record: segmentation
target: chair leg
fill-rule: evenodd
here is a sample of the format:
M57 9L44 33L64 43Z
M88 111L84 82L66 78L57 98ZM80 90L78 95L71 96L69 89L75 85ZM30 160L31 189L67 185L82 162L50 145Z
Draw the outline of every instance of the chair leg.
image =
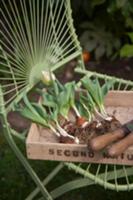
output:
M41 192L43 197L45 198L43 199L49 200L53 200L53 199L41 181L35 172L30 165L27 160L21 152L14 141L11 134L11 130L6 120L3 116L1 116L1 120L3 125L3 133L8 143L15 154L19 160L25 168L27 172L28 172L32 179L35 183Z
M61 161L54 169L43 181L43 185L46 186L50 181L50 179L51 181L56 174L57 176L57 174L64 166L64 165ZM39 191L40 193L40 189L38 187L32 191L27 197L25 200L32 200L38 193Z

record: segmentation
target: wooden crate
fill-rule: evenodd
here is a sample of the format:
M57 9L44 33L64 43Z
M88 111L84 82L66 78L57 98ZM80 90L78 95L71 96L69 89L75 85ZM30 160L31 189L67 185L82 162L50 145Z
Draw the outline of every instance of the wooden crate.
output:
M56 136L47 129L42 128L34 124L32 124L28 135L26 143L27 151L27 155L29 159L50 160L67 161L76 162L97 163L103 163L133 165L133 147L130 147L128 150L117 157L112 157L108 155L106 151L94 152L87 147L87 145L67 144L58 143ZM132 119L133 119L133 91L110 91L105 100L105 104L106 106L107 112L111 114L115 112L115 115L120 121L123 124L127 122Z

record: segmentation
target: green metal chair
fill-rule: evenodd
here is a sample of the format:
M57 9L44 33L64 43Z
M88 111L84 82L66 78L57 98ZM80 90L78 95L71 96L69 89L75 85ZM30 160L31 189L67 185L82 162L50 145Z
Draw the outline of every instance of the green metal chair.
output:
M25 199L29 200L32 199L41 191L42 199L53 200L69 191L89 185L98 184L106 188L119 191L132 190L133 188L133 182L131 182L129 177L133 176L133 167L119 166L114 165L110 167L110 165L94 164L86 164L78 163L78 164L66 162L60 162L42 182L32 168L27 159L20 150L15 142L14 137L16 137L23 141L26 139L10 127L7 118L8 113L14 109L14 105L22 99L24 92L28 92L42 79L42 71L55 70L73 59L77 59L77 67L76 71L82 74L87 74L91 77L95 76L105 81L108 79L113 79L116 81L117 89L133 90L133 82L120 79L100 74L90 72L85 70L82 58L82 50L78 41L73 25L72 12L70 4L70 0L46 0L48 1L40 0L37 1L33 0L6 0L8 1L1 0L1 19L0 24L1 28L0 35L0 117L4 135L8 143L15 154L38 187ZM67 182L51 191L48 191L46 186L64 167L75 172L80 176L80 178ZM123 178L123 184L120 183L121 178Z

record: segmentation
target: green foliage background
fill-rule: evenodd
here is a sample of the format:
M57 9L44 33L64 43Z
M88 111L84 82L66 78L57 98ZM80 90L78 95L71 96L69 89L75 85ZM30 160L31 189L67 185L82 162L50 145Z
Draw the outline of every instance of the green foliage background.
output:
M119 55L128 57L127 56L126 54L120 54L120 49L126 44L130 44L130 39L126 33L129 32L133 33L133 1L131 0L89 0L91 1L85 0L74 0L70 1L72 2L73 13L76 29L83 48L84 49L94 53L94 56L97 60L104 56L106 58L115 58L119 56ZM131 51L130 48L129 51Z

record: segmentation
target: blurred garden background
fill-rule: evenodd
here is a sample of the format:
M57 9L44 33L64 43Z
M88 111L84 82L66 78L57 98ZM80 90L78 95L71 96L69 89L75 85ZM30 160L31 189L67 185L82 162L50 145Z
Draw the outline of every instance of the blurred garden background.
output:
M133 81L133 0L71 0L74 23L79 40L83 49L83 55L86 69L115 76ZM28 194L35 186L30 178L12 152L1 133L0 134L0 200L24 200ZM95 200L99 198L102 200L129 200L133 199L133 191L129 192L117 192L103 189L102 187L94 185L73 191L57 199L60 200ZM57 164L56 162L30 161L31 165L35 168L40 177L45 177L52 167ZM58 75L61 81L63 76L65 82L76 78L78 76L74 73L75 61L70 62L64 68L58 71ZM29 123L21 120L18 116L10 114L9 119L14 127L22 133L25 128L29 127ZM75 175L63 170L60 175L53 180L52 184L48 185L48 188L52 189L58 182L58 185L68 178L72 180ZM25 146L17 141L18 144L24 153L25 151Z
M132 60L133 52L133 1L129 0L108 0L110 1L102 0L90 0L92 1L84 0L73 0L72 3L73 10L74 22L78 36L84 51L89 53L89 60L91 61L86 64L90 70L99 71L103 73L107 73L128 79L133 80L133 64Z

